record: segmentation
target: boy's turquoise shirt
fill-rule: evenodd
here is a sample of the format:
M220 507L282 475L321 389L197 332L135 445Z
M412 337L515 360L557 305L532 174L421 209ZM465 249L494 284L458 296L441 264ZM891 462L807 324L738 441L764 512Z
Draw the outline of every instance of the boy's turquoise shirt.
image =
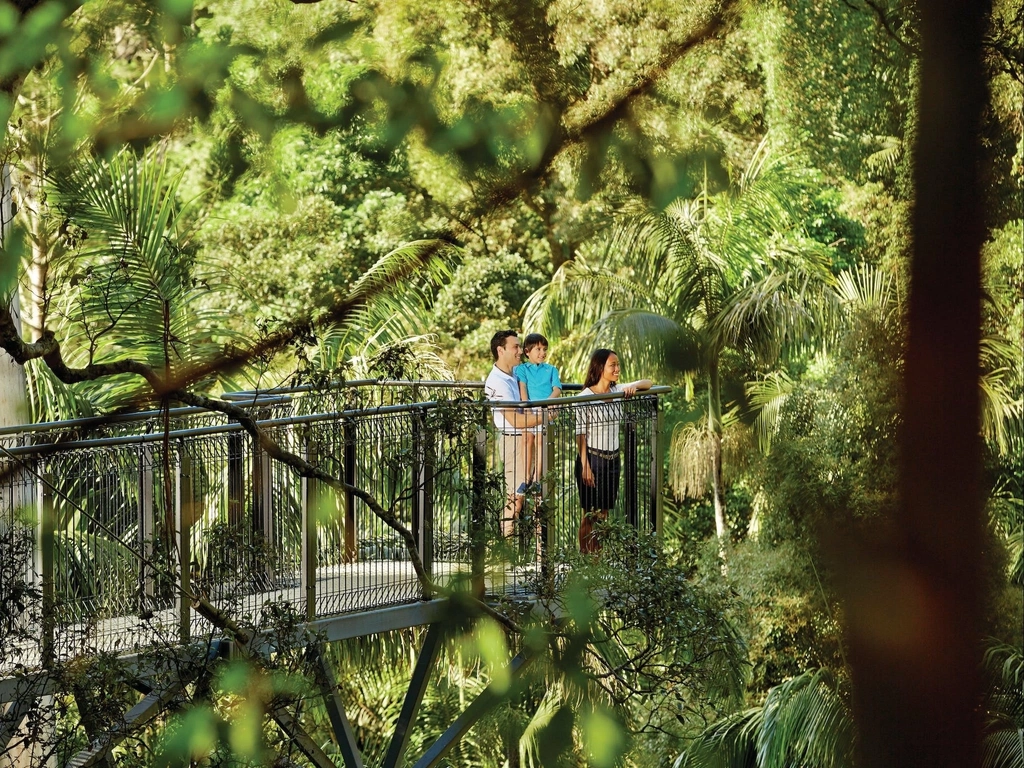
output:
M558 370L555 366L547 363L534 363L527 361L515 367L513 374L518 382L526 383L528 399L533 400L539 400L549 398L553 389L562 387Z

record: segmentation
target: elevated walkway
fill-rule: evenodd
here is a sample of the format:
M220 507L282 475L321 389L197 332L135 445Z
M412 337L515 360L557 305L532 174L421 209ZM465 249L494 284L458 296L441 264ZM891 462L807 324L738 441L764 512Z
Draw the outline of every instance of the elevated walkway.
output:
M434 590L417 577L404 538L354 493L305 478L269 456L238 423L217 412L186 408L32 425L0 431L0 600L6 612L0 632L15 640L0 644L0 678L99 651L133 655L155 642L184 644L215 631L188 595L199 596L245 625L257 624L262 613L281 605L327 632L335 618L351 633L381 631L373 613L406 605L405 626L430 622L432 613L414 606L436 600L460 578L491 596L535 594L574 559L581 513L575 481L576 425L583 410L619 430L622 459L620 491L612 514L646 531L660 530L661 441L658 401L667 388L657 388L612 406L608 398L570 398L529 405L549 411L548 425L538 439L543 481L526 495L515 535L504 540L498 524L507 504L489 405L473 382L371 382L234 394L224 397L247 410L272 440L352 487L368 492L416 540L416 553Z

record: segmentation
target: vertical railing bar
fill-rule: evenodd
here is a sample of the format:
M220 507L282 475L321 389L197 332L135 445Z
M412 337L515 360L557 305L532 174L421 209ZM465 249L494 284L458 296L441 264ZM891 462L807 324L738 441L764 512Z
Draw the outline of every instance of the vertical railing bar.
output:
M665 420L663 410L660 406L658 395L652 395L654 405L652 437L653 436L651 478L651 522L655 533L660 540L663 532L663 496L662 492L664 481L664 464L666 441L664 432L665 428Z
M153 447L147 443L140 443L138 452L139 470L139 515L138 538L139 551L143 557L139 564L141 609L145 610L145 600L154 598L155 592L154 576L151 564L154 556L155 523L153 461Z
M302 535L300 559L300 586L306 602L305 614L308 620L313 620L316 616L316 582L318 558L317 535L317 516L319 504L319 484L312 478L302 477L301 482L301 527ZM306 431L303 438L305 459L314 466L318 464L318 449L310 432Z
M356 482L357 467L356 446L356 428L352 419L344 419L342 431L343 480L349 486L355 487ZM358 559L358 547L356 527L355 502L355 496L351 490L345 489L344 496L345 515L344 520L344 563L355 563Z
M56 659L55 638L56 613L57 609L54 576L55 538L55 511L52 487L53 475L44 464L45 459L37 459L38 493L38 508L36 542L36 572L39 578L42 601L40 650L43 667L49 667Z
M193 476L192 463L185 442L181 441L177 444L178 452L178 460L175 466L176 471L175 494L175 530L177 551L178 587L175 599L180 643L187 643L191 637L191 601L184 595L191 594L191 534L193 511Z
M541 563L541 582L546 594L552 594L555 575L552 560L555 551L556 525L552 524L552 515L554 510L556 487L553 471L555 464L555 454L556 434L558 426L551 417L551 411L545 407L547 417L545 427L541 434L543 442L539 448L544 452L541 466L543 489L539 530Z
M636 529L639 529L638 500L638 446L636 421L637 417L637 402L622 402L623 411L624 453L624 502L623 507L624 517L627 523Z
M227 511L228 525L234 529L240 525L244 518L244 455L243 432L230 432L227 436L227 460L226 464L227 482Z
M483 595L485 587L484 580L484 572L486 549L485 520L486 509L485 490L486 485L487 447L486 413L484 409L476 409L476 427L473 442L472 473L472 498L470 514L470 532L471 576L474 593L479 596Z

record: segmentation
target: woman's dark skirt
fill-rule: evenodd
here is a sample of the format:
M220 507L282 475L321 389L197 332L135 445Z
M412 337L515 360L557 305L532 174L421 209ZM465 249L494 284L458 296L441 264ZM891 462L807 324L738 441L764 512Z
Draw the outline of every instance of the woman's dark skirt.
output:
M575 478L579 494L581 507L584 511L609 510L615 506L618 492L620 475L620 459L617 454L612 458L607 458L597 455L588 449L588 462L595 480L595 486L590 486L585 484L582 479L582 463L580 457L576 456L575 467Z

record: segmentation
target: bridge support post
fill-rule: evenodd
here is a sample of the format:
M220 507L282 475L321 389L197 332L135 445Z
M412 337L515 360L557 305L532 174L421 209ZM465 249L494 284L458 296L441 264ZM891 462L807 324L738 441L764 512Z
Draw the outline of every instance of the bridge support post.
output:
M241 525L244 519L244 434L236 431L228 433L227 442L227 510L228 523L234 531Z
M477 722L485 715L504 700L504 694L498 694L490 686L480 693L480 694L442 735L432 744L418 761L414 764L413 768L434 768L451 749L469 730ZM510 662L509 667L512 679L516 680L534 658L533 654L524 650Z
M485 591L484 575L486 551L486 499L487 433L485 425L481 422L477 426L474 436L472 458L472 491L470 517L470 540L471 574L473 593L481 597ZM485 413L481 408L481 414L485 417Z
M35 569L39 579L42 602L40 621L41 635L40 640L41 660L44 667L49 667L56 659L55 644L56 602L54 575L55 523L55 512L53 499L52 475L44 466L45 459L40 459L37 464L39 468L38 501L38 513L36 537Z
M408 742L409 731L421 702L445 634L444 628L440 622L430 623L422 648L412 675L407 693L395 727L395 731L383 764L383 768L396 768L401 760Z
M191 593L191 539L194 501L193 494L193 474L191 458L183 442L178 447L178 461L176 466L175 525L179 587L175 598L180 642L187 643L191 636L191 601L186 595Z
M663 531L663 496L665 452L666 442L664 416L663 410L655 402L655 412L649 417L653 420L652 428L651 465L650 476L651 480L649 513L651 526L656 535L660 538Z
M625 406L626 414L623 425L623 494L624 498L623 511L626 522L635 529L639 530L638 498L638 441L636 420L638 416L636 404L627 402Z
M272 459L259 445L257 441L252 439L252 469L253 509L252 530L254 535L262 539L252 542L261 544L261 549L266 555L258 565L262 571L261 576L266 588L270 588L275 579L274 567L272 554L275 550L274 521L272 501Z
M356 425L351 419L344 419L342 433L343 440L342 453L342 469L344 482L350 486L355 486L357 470L356 439ZM349 563L357 562L358 557L358 549L355 508L355 495L350 491L346 490L344 494L344 562Z
M313 620L316 616L316 585L318 558L317 520L320 498L320 483L314 479L303 477L301 481L301 526L300 583L305 602L305 613L307 620ZM318 462L318 447L307 433L304 439L304 452L306 460L315 466Z
M541 513L538 530L541 561L540 565L542 581L545 590L549 595L553 590L554 570L552 566L552 559L556 545L556 526L553 522L556 493L560 495L562 490L557 488L553 472L555 465L555 448L556 438L554 433L556 428L550 419L542 434L543 444L542 480L543 484L543 503L540 508ZM550 418L551 413L546 411Z
M413 534L417 541L417 547L426 575L431 578L433 574L433 536L434 514L433 501L434 455L433 435L427 430L425 410L417 410L413 415L412 423L413 469L413 494L412 505ZM428 600L431 596L425 588L423 597Z
M310 653L315 664L315 676L321 691L335 738L343 757L346 768L364 768L353 730L344 710L338 691L338 686L335 674L322 644L318 643L310 647Z
M152 565L154 557L154 541L156 533L156 524L154 498L153 451L151 444L143 443L139 446L138 458L139 464L139 509L138 548L143 557L139 564L140 610L148 608L147 602L155 596L155 585Z

